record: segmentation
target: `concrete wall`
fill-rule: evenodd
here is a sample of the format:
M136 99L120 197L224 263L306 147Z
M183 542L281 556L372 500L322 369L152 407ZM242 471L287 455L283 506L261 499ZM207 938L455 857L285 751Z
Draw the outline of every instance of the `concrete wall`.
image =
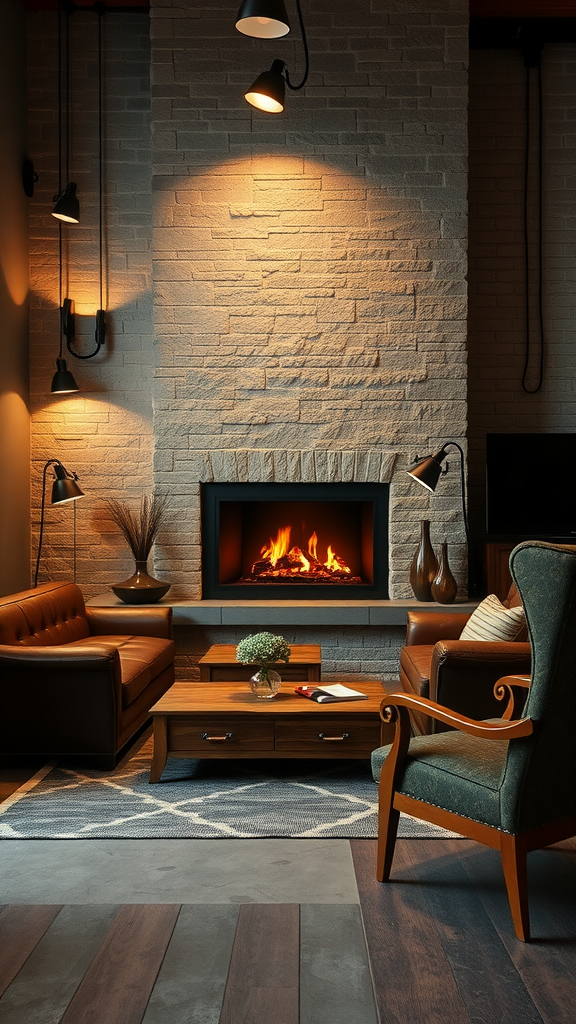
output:
M0 136L2 143L0 151L0 448L2 455L2 471L0 475L0 596L24 589L29 585L30 536L29 523L30 490L29 483L28 342L28 201L22 187L22 162L27 153L26 132L26 20L24 11L17 0L5 0L2 12L3 31L0 38Z

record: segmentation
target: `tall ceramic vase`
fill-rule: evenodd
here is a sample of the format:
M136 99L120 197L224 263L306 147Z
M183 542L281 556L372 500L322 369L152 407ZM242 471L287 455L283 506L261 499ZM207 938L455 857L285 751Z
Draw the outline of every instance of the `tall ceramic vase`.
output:
M442 542L441 547L440 559L438 572L432 583L431 589L433 598L437 603L446 604L450 604L455 600L457 593L457 584L449 566L447 550L447 542Z
M430 541L430 520L420 520L420 542L411 563L409 575L410 584L417 600L422 601L433 601L431 586L438 573L438 563Z

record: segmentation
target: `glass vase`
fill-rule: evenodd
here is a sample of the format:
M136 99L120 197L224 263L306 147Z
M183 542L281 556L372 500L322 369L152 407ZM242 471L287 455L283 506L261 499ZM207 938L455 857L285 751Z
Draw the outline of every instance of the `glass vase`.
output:
M262 699L269 699L275 697L281 685L281 677L278 672L271 668L263 665L250 679L250 687L255 696Z

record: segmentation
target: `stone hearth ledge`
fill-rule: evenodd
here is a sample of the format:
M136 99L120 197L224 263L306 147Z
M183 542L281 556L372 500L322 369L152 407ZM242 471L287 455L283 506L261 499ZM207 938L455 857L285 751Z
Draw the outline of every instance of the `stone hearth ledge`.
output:
M322 600L260 600L248 602L228 600L173 600L164 597L158 604L173 608L173 621L175 626L248 626L253 625L266 626L375 626L406 625L408 611L423 610L440 613L471 613L479 602L458 602L448 605L410 600L358 600L354 601ZM113 593L109 592L92 598L86 603L93 607L122 607L123 603ZM125 607L138 608L137 604Z

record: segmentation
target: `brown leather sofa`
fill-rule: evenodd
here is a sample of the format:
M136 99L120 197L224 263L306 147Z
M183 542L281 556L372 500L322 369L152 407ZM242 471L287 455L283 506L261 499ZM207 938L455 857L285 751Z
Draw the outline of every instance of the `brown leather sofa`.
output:
M4 763L21 756L69 757L98 768L109 769L115 766L121 751L148 718L148 710L174 682L174 643L172 637L172 609L158 606L111 608L86 607L80 589L70 582L52 582L0 599L0 755Z
M420 610L408 613L406 641L400 656L400 681L404 692L423 696L472 718L481 719L499 717L503 714L503 705L493 695L493 686L500 677L508 675L528 675L531 670L531 651L525 630L517 640L509 642L477 641L460 640L459 637L470 615L464 613ZM446 730L447 726L414 712L412 718L414 731L420 734ZM522 604L518 592L512 585L503 605L514 607Z

